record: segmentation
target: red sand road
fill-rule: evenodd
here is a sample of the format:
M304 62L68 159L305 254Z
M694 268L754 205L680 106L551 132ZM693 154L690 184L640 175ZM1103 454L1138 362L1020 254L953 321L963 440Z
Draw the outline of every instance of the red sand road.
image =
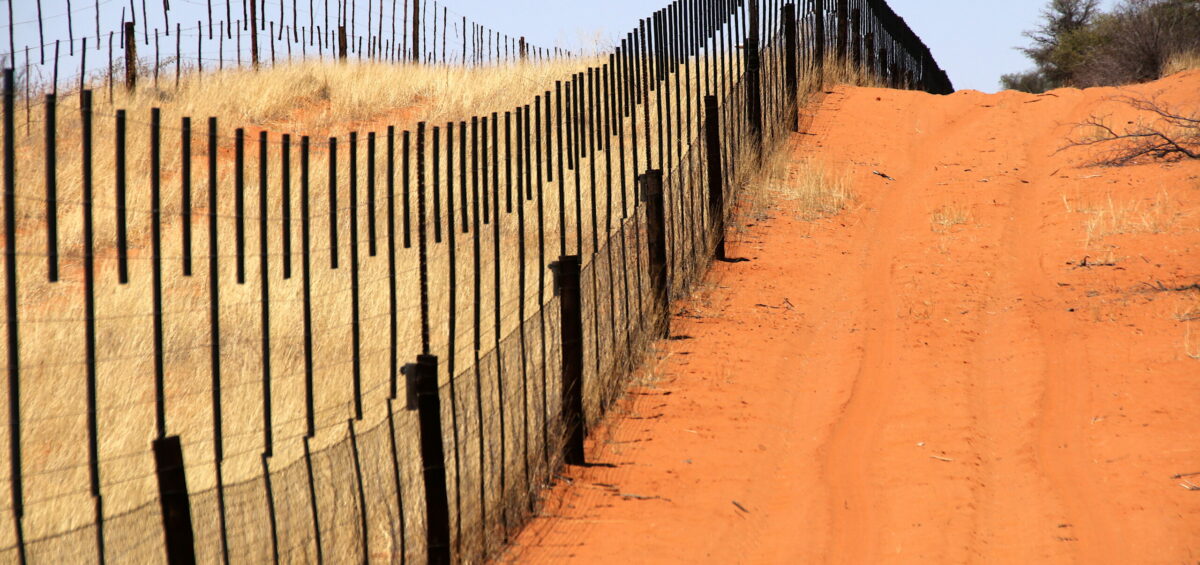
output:
M531 563L896 563L1195 563L1200 561L1200 490L1189 490L1200 468L1200 362L1187 354L1200 352L1200 162L1146 164L1118 169L1083 167L1084 151L1057 152L1073 124L1095 112L1130 118L1110 97L1121 92L1158 95L1166 102L1200 111L1200 72L1128 89L1064 90L1045 96L964 92L945 97L878 89L840 88L823 100L811 130L793 150L851 170L858 201L840 216L813 223L798 221L781 200L766 221L737 236L730 253L753 261L714 266L705 288L678 310L672 330L686 339L660 343L649 383L635 387L603 428L592 433L588 458L614 467L568 468L543 510L500 560ZM1086 227L1110 203L1123 222L1107 236ZM934 230L936 210L967 211L964 224Z

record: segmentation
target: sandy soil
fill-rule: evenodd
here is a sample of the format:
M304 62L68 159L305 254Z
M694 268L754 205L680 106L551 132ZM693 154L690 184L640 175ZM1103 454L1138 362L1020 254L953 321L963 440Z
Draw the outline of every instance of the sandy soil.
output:
M1099 112L1118 121L1135 119L1108 99L1120 92L1153 95L1181 107L1200 108L1200 72L1128 89L1062 90L1048 95L959 93L945 97L886 90L842 88L827 96L795 153L852 170L857 199L853 208L832 219L804 223L781 200L765 221L738 235L730 251L752 261L715 266L705 287L679 309L672 326L678 339L660 344L657 361L602 430L593 432L588 458L608 466L568 469L543 510L501 560L534 563L752 562L757 563L1196 563L1200 558L1200 487L1200 441L1200 295L1200 163L1145 164L1117 169L1086 167L1087 151L1060 151L1073 123Z

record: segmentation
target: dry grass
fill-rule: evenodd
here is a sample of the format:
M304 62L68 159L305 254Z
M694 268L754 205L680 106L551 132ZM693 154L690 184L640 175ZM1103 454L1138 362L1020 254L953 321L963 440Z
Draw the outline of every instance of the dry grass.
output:
M1105 201L1097 205L1075 205L1074 211L1083 213L1088 216L1085 220L1085 242L1087 246L1108 236L1123 234L1157 234L1167 232L1175 226L1184 215L1177 202L1164 190L1157 194L1152 202L1147 203L1141 199L1122 202L1115 201L1111 194L1106 197ZM1067 204L1068 212L1073 209ZM1068 202L1064 196L1064 203Z
M780 200L785 200L802 220L811 221L837 215L855 200L849 170L832 168L825 162L809 159L799 159L795 156L800 144L798 140L784 138L766 151L767 156L762 172L747 186L745 203L749 206L749 217L757 222L767 218L767 211ZM801 73L798 101L802 114L812 114L823 89L838 85L881 87L879 79L864 68L830 55L825 60L823 80L817 80L817 75L810 71Z
M804 221L813 221L837 215L854 201L852 181L848 170L832 168L822 160L796 157L801 141L794 137L784 137L776 146L769 148L761 171L747 186L743 203L746 208L743 212L752 223L766 220L772 208L780 208Z
M1172 55L1163 66L1161 76L1164 77L1188 70L1200 69L1200 51L1189 51Z
M1174 314L1174 318L1180 322L1185 322L1200 321L1200 291L1195 291L1187 294L1183 304L1178 306Z
M855 65L852 61L841 59L831 54L825 58L822 86L827 87L843 85L878 88L884 86L877 75L871 72L863 66ZM800 80L801 92L816 91L818 83L816 73L804 73Z
M821 160L808 158L796 160L789 164L785 174L774 187L778 195L789 202L789 208L805 221L812 221L837 215L845 209L854 199L850 175L847 170L835 170Z
M936 232L943 233L949 232L954 226L968 224L972 218L970 208L964 205L956 203L950 203L940 206L931 213L931 229Z
M301 61L255 71L246 68L187 75L177 89L172 81L157 89L146 80L132 93L118 86L111 94L103 83L94 84L97 113L107 113L116 108L126 109L131 118L145 119L151 107L163 108L165 124L177 124L180 116L192 116L198 121L213 115L224 125L260 128L316 136L341 136L364 125L382 121L406 130L419 121L438 123L506 109L530 102L535 96L553 87L554 81L569 78L571 74L601 62L597 59L567 59L558 61L493 67L444 67L352 61L341 64ZM79 103L77 94L59 95L60 116L73 115ZM42 117L41 98L35 98L31 112L34 123ZM24 107L18 102L18 133L24 133ZM33 143L41 140L36 122L30 130Z

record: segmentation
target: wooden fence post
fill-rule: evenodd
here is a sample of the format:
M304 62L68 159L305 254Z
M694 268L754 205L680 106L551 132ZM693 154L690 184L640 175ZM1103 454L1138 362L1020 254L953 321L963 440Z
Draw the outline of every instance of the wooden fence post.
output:
M878 72L877 77L881 85L886 87L889 83L890 77L889 77L891 69L889 65L887 48L882 46L878 48Z
M412 27L412 51L411 55L413 64L420 64L422 55L420 51L420 35L421 23L420 10L421 0L413 0Z
M719 108L716 95L707 95L705 99L705 118L706 152L709 193L709 216L712 224L711 228L716 241L714 254L717 259L725 259L725 220L721 147L719 125Z
M451 562L449 501L448 496L437 371L438 363L436 355L419 355L416 363L407 365L401 370L407 377L408 410L418 410L420 433L420 448L424 472L427 534L427 560L430 565L447 565Z
M826 32L824 0L816 0L814 3L814 40L815 46L813 56L815 61L814 68L816 76L816 82L815 87L819 90L823 88L824 70L826 54Z
M249 4L249 17L250 19L249 26L251 45L251 57L252 67L255 71L259 69L258 29L257 20L257 12L256 3L252 1Z
M159 489L163 524L166 540L166 550L168 562L172 565L195 564L194 536L180 436L168 436L153 441L153 445Z
M785 53L785 77L786 99L789 106L787 117L791 122L793 131L799 131L798 82L798 35L795 3L789 2L782 7L782 22L784 27Z
M661 310L659 323L660 327L656 334L662 337L670 336L669 283L667 267L666 235L664 209L663 180L663 171L655 169L649 171L640 177L642 188L642 201L646 203L647 217L647 240L650 276L652 287L652 301Z
M903 72L903 63L898 59L902 54L893 51L890 75L890 88L903 88L903 81L904 77Z
M866 63L866 68L870 76L874 78L878 78L878 73L876 65L876 55L874 37L874 32L868 32L864 38L864 48Z
M16 188L15 165L15 92L14 71L11 67L3 70L3 83L4 223L6 327L8 389L6 398L9 408L9 448L11 504L19 562L26 563L26 553L23 518L24 512L23 481L22 477L20 368L17 307L18 303L17 273L15 193Z
M565 255L549 266L554 274L555 290L560 302L561 314L560 318L562 347L561 419L564 425L565 441L563 448L564 461L570 465L581 465L585 464L584 439L586 435L583 402L583 326L581 308L580 273L581 264L579 255Z
M760 25L759 0L749 0L749 25L745 49L747 91L747 112L752 142L757 151L757 160L762 158L762 134L763 128L761 78L760 43Z
M137 70L136 37L134 31L134 22L125 22L125 31L124 35L125 43L125 59L126 87L128 91L132 92L136 89Z
M848 16L848 6L849 0L837 0L836 7L836 48L835 52L838 59L843 62L847 59L849 25Z
M347 36L345 26L338 26L337 34L338 46L338 57L339 61L345 61L347 57Z
M856 8L852 12L850 39L851 59L856 67L860 67L862 63L862 51L861 46L862 42L861 31L861 11Z

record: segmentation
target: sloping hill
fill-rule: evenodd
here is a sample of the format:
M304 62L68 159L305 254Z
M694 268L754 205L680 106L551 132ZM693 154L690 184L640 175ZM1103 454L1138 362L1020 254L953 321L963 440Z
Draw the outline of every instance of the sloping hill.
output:
M590 447L590 460L609 465L570 469L537 521L523 533L507 557L520 562L1031 563L1183 563L1200 559L1200 444L1200 379L1200 162L1151 163L1119 168L1085 167L1095 149L1061 150L1076 122L1106 114L1118 124L1140 118L1111 97L1127 94L1154 98L1182 109L1200 110L1200 72L1126 89L1063 90L1044 95L959 93L944 97L880 89L841 88L824 99L808 134L795 138L794 155L848 170L858 197L849 210L833 218L807 223L785 196L729 249L750 262L717 264L706 290L677 308L676 339L660 344L659 360Z

